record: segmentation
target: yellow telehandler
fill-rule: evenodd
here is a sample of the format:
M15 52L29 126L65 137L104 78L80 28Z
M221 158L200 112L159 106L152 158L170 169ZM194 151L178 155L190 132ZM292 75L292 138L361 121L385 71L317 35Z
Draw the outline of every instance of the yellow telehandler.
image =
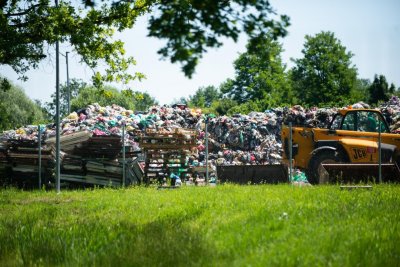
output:
M397 163L400 163L400 134L395 134L391 133L387 124L381 113L377 110L369 109L344 109L339 111L333 118L328 128L329 129L301 127L292 126L292 143L289 139L290 133L289 126L284 125L282 129L282 141L284 152L283 158L285 163L289 163L290 143L292 146L292 161L293 167L301 169L305 171L310 183L317 184L347 180L359 180L366 177L378 180L379 172L378 166L381 166L381 176L386 180L399 180L400 176L400 172ZM380 137L381 163L379 165L379 135Z

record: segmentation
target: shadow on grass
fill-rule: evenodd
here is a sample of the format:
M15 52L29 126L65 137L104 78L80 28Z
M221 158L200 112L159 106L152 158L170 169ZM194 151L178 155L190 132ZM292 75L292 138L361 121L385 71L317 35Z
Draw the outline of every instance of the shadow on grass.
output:
M16 225L11 222L2 225L7 228L0 234L0 238L7 236L8 244L4 244L4 238L0 245L4 250L0 255L0 264L4 263L15 266L22 265L46 265L97 266L203 266L211 264L214 249L206 242L202 231L192 226L196 224L195 220L202 214L202 210L194 210L183 213L165 214L163 216L145 224L139 224L123 220L110 222L106 220L92 220L77 225L65 224L46 228L38 227L38 224L49 224L50 216L43 221L39 218L34 218Z
M121 236L117 239L119 252L115 253L110 253L114 255L112 256L102 253L106 257L101 257L94 260L95 263L110 265L114 265L119 264L123 266L188 266L192 265L203 266L211 260L213 250L205 241L201 233L194 230L185 225L178 223L179 219L174 219L170 218L167 220L158 220L146 225L141 229L136 229L135 233L128 236Z

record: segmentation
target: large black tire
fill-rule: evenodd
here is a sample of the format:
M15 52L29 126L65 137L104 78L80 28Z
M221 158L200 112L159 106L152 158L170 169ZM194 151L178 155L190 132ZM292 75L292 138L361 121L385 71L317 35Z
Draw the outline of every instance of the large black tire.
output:
M333 182L329 177L327 171L323 168L321 164L324 163L338 163L343 162L342 158L337 151L329 150L325 150L321 151L316 154L311 158L307 174L308 179L311 184L324 184L328 183Z

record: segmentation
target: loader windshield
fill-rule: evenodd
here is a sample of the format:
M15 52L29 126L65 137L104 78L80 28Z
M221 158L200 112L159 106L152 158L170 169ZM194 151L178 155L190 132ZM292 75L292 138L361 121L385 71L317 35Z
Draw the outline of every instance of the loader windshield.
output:
M341 129L341 128L343 117L340 113L339 113L335 115L334 119L333 119L331 124L330 127L331 130L337 130Z
M358 120L357 129L358 131L369 132L379 132L379 126L382 133L388 133L389 131L386 124L383 120L379 113L370 111L361 111L359 112L358 113Z
M379 132L379 126L382 133L388 133L390 132L388 127L382 116L378 112L365 110L356 110L347 112L343 115L339 113L335 115L330 125L329 129L335 130L359 131L364 132Z
M342 129L344 130L355 131L357 127L356 128L357 117L357 113L355 112L350 112L352 113L347 113L343 121Z

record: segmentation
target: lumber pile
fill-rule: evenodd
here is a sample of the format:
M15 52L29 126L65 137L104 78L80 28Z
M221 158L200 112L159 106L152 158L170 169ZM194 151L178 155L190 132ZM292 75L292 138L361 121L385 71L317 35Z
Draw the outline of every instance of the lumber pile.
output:
M97 136L92 133L94 132L84 131L79 132L75 132L67 135L60 136L60 144L62 151L68 154L76 156L91 158L106 158L111 159L115 158L120 152L122 148L121 137L117 135L105 135ZM56 139L57 138L53 137L48 139L46 143L50 145L55 146Z
M137 184L141 182L143 170L140 167L136 159L131 161L131 159L126 162L125 169L125 181L123 181L123 168L122 161L116 160L93 160L83 161L82 169L78 171L81 173L68 171L66 172L62 171L60 180L70 182L84 184L107 186L121 186L124 182L126 186L132 184Z
M11 167L7 158L7 144L6 140L2 140L1 138L0 143L0 177L3 177L7 175L7 171L8 173L10 168Z
M156 183L163 184L168 177L172 174L179 176L182 180L188 171L188 157L190 153L190 150L196 147L196 133L194 130L182 129L174 129L173 131L161 130L147 129L144 135L141 136L139 143L146 155L145 166L144 173L145 171L145 182L148 184L156 182Z
M123 183L123 163L121 154L122 146L121 136L115 135L102 135L98 136L93 134L93 132L83 131L62 136L60 139L60 145L63 152L61 156L61 173L60 180L64 182L109 186L121 186ZM125 164L126 172L126 185L140 183L142 176L140 172L134 173L132 169L134 165L129 157ZM50 138L47 143L55 146L55 138Z
M11 178L13 182L23 187L29 187L38 185L39 171L39 145L37 140L9 139L7 143L7 159L11 167ZM48 146L42 142L41 145L41 174L42 184L46 184L52 177L54 166L54 158L51 147Z
M62 183L77 184L85 184L105 186L121 186L123 183L123 173L122 146L121 136L115 135L103 135L99 136L89 131L81 131L61 136L60 141L61 150L60 157L60 179ZM20 187L26 187L33 188L38 186L39 174L39 155L38 138L8 138L0 141L0 183L11 183ZM42 184L55 183L55 149L56 141L54 136L41 143L41 178ZM134 156L138 153L126 146L125 185L141 183L143 172ZM45 138L44 134L42 140Z

